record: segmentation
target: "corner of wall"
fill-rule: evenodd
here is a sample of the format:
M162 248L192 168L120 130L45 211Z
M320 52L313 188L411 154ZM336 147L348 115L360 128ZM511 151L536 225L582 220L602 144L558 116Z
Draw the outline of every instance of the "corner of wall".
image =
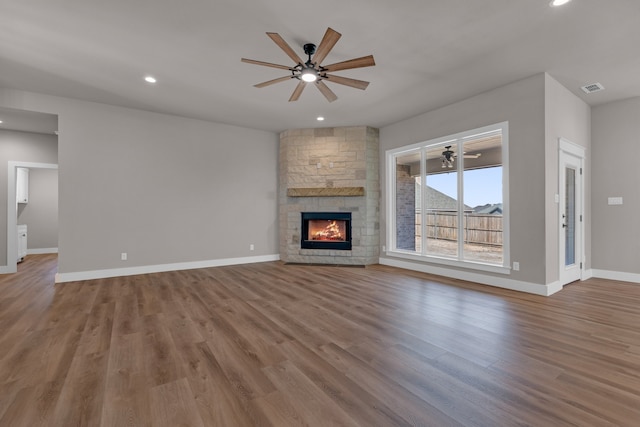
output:
M563 138L586 149L585 163L589 164L591 141L591 111L589 106L581 99L547 73L544 73L544 113L545 121L544 126L545 142L545 193L544 197L545 213L545 282L551 284L558 281L560 272L559 248L560 240L560 217L559 206L555 199L556 194L560 194L558 186L559 140ZM590 184L590 173L589 168L585 166L585 210L584 214L585 222L585 247L586 265L590 267L591 261L590 244L591 240L590 225L591 207Z

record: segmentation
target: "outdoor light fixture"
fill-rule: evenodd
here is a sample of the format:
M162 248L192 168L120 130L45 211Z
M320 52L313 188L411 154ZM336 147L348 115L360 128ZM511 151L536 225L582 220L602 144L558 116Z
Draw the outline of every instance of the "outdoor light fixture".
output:
M442 168L453 168L453 166L455 158L455 153L451 150L451 146L446 146L444 152L443 150L441 158L442 160Z

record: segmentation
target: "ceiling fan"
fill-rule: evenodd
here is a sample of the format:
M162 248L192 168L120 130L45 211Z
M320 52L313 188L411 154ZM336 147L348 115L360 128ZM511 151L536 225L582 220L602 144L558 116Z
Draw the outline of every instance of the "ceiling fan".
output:
M457 156L455 152L451 150L451 145L445 147L445 151L442 152L441 158L442 164L442 168L453 168L453 163L456 157ZM476 159L480 157L482 153L467 154L463 151L463 158L469 158Z
M297 65L289 66L242 58L241 61L248 63L286 70L290 71L291 75L286 76L267 81L254 85L255 87L260 88L292 79L300 80L294 91L288 101L297 101L308 83L313 83L330 103L338 99L333 91L326 85L325 81L344 85L363 90L367 88L370 82L328 74L328 72L332 72L350 69L374 66L375 62L372 55L357 58L324 66L321 64L340 38L341 34L328 27L318 47L312 43L308 43L303 46L304 53L308 56L308 60L304 62L278 33L266 33Z

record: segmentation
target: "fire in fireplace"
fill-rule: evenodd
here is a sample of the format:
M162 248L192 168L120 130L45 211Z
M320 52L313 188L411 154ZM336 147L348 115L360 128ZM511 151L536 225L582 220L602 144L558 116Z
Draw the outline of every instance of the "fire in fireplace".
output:
M351 250L351 212L302 212L302 227L301 248L314 249L328 249Z

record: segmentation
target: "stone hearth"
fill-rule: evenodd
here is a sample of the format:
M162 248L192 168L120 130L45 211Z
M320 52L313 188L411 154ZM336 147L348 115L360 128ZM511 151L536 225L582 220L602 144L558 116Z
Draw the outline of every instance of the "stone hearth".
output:
M279 183L280 256L283 261L295 263L316 263L354 265L365 265L377 263L379 255L379 131L373 127L350 127L288 130L280 134ZM352 250L301 249L301 212L352 212Z

